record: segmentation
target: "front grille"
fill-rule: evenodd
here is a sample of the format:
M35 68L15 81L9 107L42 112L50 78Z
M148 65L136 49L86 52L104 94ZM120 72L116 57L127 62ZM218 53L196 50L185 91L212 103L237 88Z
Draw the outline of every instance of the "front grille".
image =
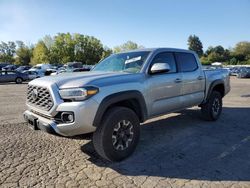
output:
M44 111L49 111L53 106L53 101L49 91L47 88L38 86L30 85L28 85L27 98L27 103L39 109L46 110Z

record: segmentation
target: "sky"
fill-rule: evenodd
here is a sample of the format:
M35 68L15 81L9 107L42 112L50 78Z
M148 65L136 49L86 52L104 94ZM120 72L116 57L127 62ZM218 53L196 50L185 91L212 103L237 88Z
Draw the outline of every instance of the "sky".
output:
M189 35L194 34L198 36L202 42L205 50L209 46L221 45L226 48L232 48L238 41L250 41L250 0L149 0L66 0L0 0L0 41L12 41L21 40L28 44L34 44L46 35L53 36L60 32L80 33L86 35L90 35L100 39L103 44L111 48L130 40L146 47L161 47L188 48L187 43L187 39Z

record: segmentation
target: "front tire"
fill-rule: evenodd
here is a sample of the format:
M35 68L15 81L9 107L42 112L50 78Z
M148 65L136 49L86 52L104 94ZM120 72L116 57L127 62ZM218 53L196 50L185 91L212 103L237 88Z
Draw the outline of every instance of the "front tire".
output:
M205 120L212 121L216 121L219 117L221 113L222 109L222 97L220 93L216 91L213 91L210 96L207 102L201 106L201 109L202 115Z
M104 114L104 118L93 135L93 144L95 149L100 156L110 161L120 161L126 158L133 153L138 143L140 134L140 123L138 118L134 111L128 108L122 107L114 107L109 110Z

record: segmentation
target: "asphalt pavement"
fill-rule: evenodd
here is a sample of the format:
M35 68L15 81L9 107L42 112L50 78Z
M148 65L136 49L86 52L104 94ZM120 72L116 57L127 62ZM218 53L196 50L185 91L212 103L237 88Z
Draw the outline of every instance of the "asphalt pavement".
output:
M141 127L141 138L135 153L127 159L119 163L111 163L103 160L95 153L91 140L91 135L86 135L69 138L61 137L30 129L24 121L22 115L25 109L25 97L27 84L0 84L0 187L100 187L217 187L250 187L250 79L238 79L232 76L231 81L232 90L224 99L224 108L220 119L215 122L208 122L200 118L200 110L195 107L176 113L169 114L146 122Z

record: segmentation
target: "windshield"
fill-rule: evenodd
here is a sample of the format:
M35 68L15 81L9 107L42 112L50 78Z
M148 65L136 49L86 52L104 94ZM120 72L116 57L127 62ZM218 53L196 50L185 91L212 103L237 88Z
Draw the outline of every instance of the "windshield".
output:
M119 72L123 71L124 72L137 73L141 70L142 66L144 63L150 52L148 51L142 51L138 52L130 52L126 53L114 54L106 58L96 65L92 70L93 71L104 71Z

